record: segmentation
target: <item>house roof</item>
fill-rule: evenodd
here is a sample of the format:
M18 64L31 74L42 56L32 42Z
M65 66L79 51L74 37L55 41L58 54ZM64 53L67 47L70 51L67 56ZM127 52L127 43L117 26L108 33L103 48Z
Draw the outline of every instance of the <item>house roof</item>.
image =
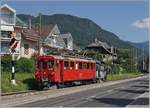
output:
M28 25L18 17L16 15L16 26L24 27L28 27Z
M71 38L72 40L72 36L71 33L67 33L65 34L61 34L59 35L63 38Z
M16 10L12 8L6 4L5 4L1 6L1 9L6 8L7 8L11 11L15 13L16 13Z
M96 39L95 38L95 42L88 45L88 47L96 47L101 46L105 48L105 49L109 49L110 47L107 43L100 41Z
M53 24L49 24L51 25L42 25L41 28L41 37L46 38L52 30L53 29L55 25ZM35 30L39 32L39 31L38 27L34 27L35 29Z
M49 42L49 41L44 43L44 45L46 45L50 47L61 48L65 48L66 46L65 42L64 42L63 38L58 35L54 36L51 36L52 39L50 39L50 43ZM55 44L54 45L52 44L51 43L53 41ZM55 43L54 41L55 39Z
M95 42L88 45L87 48L93 48L91 47L96 48L103 48L106 52L111 54L111 52L107 49L110 49L110 47L107 43L99 41L100 40L95 39Z
M66 45L63 39L61 38L63 37L57 36L56 39L56 44L65 48L66 46Z
M25 39L33 41L38 41L40 37L37 32L33 29L30 29L26 28L22 30L22 34Z

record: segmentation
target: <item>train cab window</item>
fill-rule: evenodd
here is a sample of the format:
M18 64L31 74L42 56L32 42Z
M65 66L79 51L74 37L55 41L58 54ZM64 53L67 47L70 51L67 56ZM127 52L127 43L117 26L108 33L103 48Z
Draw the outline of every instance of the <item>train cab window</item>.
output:
M42 62L42 67L44 70L47 69L47 63L46 62Z
M94 66L93 68L93 63L91 63L91 70L93 70Z
M69 66L69 65L68 61L65 61L64 64L64 69L67 70Z
M37 68L40 69L41 64L42 63L38 61L36 65Z
M48 61L48 68L51 70L53 70L54 66L54 61Z
M73 70L74 68L74 62L71 62L70 65L70 69Z

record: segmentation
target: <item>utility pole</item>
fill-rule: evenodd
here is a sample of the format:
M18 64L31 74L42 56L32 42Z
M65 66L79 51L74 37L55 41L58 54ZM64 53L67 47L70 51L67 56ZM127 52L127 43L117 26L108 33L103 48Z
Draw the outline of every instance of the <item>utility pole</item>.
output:
M138 61L137 52L137 48L135 49L136 51L136 70L138 70Z
M144 46L143 48L143 71L145 69L145 65L144 56Z
M15 74L15 55L13 51L12 53L12 72L11 83L14 85L16 85Z
M10 47L10 51L12 54L12 72L11 83L14 85L18 85L16 84L15 75L15 55L16 49L18 42L16 40L16 33L14 32L12 32L11 36Z
M39 13L39 38L40 36L38 43L39 48L39 52L38 52L40 56L41 44L41 13Z

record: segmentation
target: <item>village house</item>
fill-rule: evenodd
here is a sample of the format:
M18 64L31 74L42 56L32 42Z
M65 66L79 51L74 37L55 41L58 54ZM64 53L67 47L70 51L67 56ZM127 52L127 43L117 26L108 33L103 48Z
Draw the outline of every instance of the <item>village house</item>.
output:
M1 23L0 27L1 33L1 51L0 53L1 55L10 54L9 45L11 38L11 36L14 32L14 28L16 24L16 11L12 8L6 4L2 6L1 7L1 17L0 21ZM20 51L18 46L16 49L15 55L19 55ZM16 35L16 39L19 40L21 39L19 38L21 38L19 34L13 34Z
M88 50L92 51L90 50L98 52L103 55L103 57L102 61L104 62L112 60L116 60L117 59L117 55L116 48L112 47L114 46L109 46L107 43L99 41L100 40L95 39L95 42L90 44L84 49Z
M34 54L38 54L43 55L47 54L47 52L60 49L71 50L73 50L73 39L70 33L62 34L61 34L57 24L43 25L42 26L40 31L39 28L39 27L34 25L33 27L31 20L29 18L29 23L27 24L16 16L16 11L6 4L1 7L1 34L1 41L2 39L1 46L1 55L10 54L10 48L9 44L11 39L11 35L13 31L16 35L16 38L19 42L17 46L16 51L15 53L18 58L18 59L22 57L29 58L33 56Z

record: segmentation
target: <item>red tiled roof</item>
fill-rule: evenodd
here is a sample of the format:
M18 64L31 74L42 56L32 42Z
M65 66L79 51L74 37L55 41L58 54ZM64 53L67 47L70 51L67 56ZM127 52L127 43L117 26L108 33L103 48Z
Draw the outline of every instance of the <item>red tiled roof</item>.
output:
M22 34L27 40L38 41L40 37L38 34L38 32L37 32L33 29L23 29L22 32Z
M44 36L45 37L49 35L49 34L52 30L54 26L53 24L49 25L43 25L41 28L41 36L43 37Z

